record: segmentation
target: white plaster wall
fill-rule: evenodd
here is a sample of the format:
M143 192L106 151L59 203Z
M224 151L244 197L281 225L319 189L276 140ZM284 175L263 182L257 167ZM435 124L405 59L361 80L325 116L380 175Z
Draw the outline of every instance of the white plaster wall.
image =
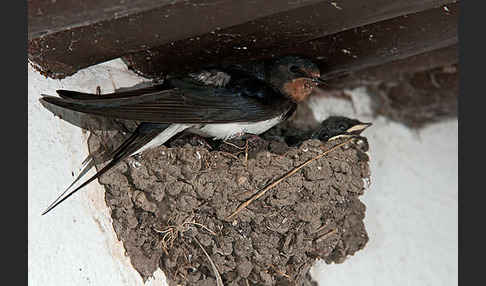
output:
M372 176L370 190L361 198L367 206L365 223L371 240L365 248L342 264L328 265L319 262L310 273L323 285L457 285L457 203L458 181L457 177L458 135L457 119L432 125L418 132L414 131L380 117L372 119L362 89L350 91L355 101L356 112L347 102L323 97L315 98L310 102L318 119L322 120L330 114L344 115L370 121L374 124L365 134L369 138ZM108 210L104 202L101 187L96 181L45 216L39 215L72 181L71 171L76 171L87 154L86 135L79 129L55 117L37 102L41 93L55 95L55 90L61 88L92 92L100 85L102 92L111 92L115 88L131 86L144 80L128 70L121 60L115 60L83 70L64 80L47 79L28 66L28 109L29 119L28 168L29 176L28 219L28 249L29 253L28 272L29 285L143 285L141 278L133 268L114 232ZM160 270L145 285L166 285L164 274Z
M41 93L55 95L55 89L70 89L95 93L96 86L100 86L103 92L112 92L114 88L129 87L143 80L128 70L121 60L115 60L83 70L64 80L47 79L28 66L28 112L29 116L28 169L29 174L28 185L28 250L29 254L28 269L29 285L143 285L142 280L138 273L132 268L121 243L117 240L103 196L103 188L95 181L47 215L41 216L42 212L72 181L71 171L77 172L81 163L88 153L86 141L87 137L81 130L55 117L41 106L38 101ZM160 270L147 285L165 285L165 277Z

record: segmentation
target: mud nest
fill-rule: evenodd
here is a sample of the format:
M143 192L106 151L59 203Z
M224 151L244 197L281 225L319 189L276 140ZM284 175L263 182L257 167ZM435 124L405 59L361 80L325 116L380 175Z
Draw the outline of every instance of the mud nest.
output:
M288 147L285 143L260 139L251 140L245 149L245 141L235 141L209 146L197 137L189 135L172 141L169 145L149 150L136 157L128 158L99 179L106 189L106 202L110 209L116 234L123 243L134 267L145 280L159 267L165 272L169 285L216 285L216 278L219 274L224 285L311 285L309 270L318 258L328 263L340 263L364 247L368 240L364 224L365 206L358 198L363 194L370 175L367 153L368 145L365 138L354 139L343 146L334 149L325 156L309 164L271 189L231 219L226 218L250 197L304 162L346 140L340 139L325 143L315 140L304 141L300 147ZM89 141L90 150L111 149L120 142L112 133L104 132L100 134L91 134Z

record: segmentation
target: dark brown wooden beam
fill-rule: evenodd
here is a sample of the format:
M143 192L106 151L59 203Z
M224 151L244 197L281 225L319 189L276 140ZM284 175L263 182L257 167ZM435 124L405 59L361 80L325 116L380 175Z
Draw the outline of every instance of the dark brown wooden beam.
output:
M126 1L114 0L55 1L47 0L29 0L28 5L29 29L29 59L49 77L61 78L71 74L82 68L136 51L140 51L173 41L182 39L267 16L322 2L324 0L295 1L291 2L277 0L259 1L208 0L202 1L167 0L163 1L147 0Z
M145 0L134 0L130 1L116 0L62 0L57 1L47 0L28 0L28 36L29 40L50 34L78 27L90 25L101 21L113 19L146 11L154 8L161 7L175 1Z
M253 1L211 0L200 1L168 0L133 0L129 1L117 0L65 0L61 1L43 0L28 0L28 16L29 20L28 27L29 40L54 33L83 26L88 26L103 21L109 21L140 14L150 15L149 11L160 11L160 15L163 21L150 23L160 28L166 23L173 21L179 22L183 21L185 25L178 27L176 31L172 30L170 34L180 38L181 30L189 30L185 27L190 27L190 32L206 32L217 27L222 28L232 25L240 24L254 19L314 4L324 0L293 1L267 0L260 3ZM215 10L214 13L196 15L196 13L205 12ZM195 17L193 21L185 17L190 14ZM150 19L144 19L146 25ZM142 29L147 28L142 25Z
M309 49L306 53L322 56L322 62L326 65L324 78L333 78L337 76L362 70L366 68L379 66L394 61L404 59L427 52L458 44L458 26L459 4L452 4L447 6L447 10L440 8L433 9L400 17L354 29L308 43Z
M305 55L315 59L319 63L324 74L323 78L327 79L344 75L370 67L377 66L433 50L453 45L458 42L457 30L458 12L458 4L450 4L447 8L441 7L399 17L351 29L327 36L305 41L305 34L294 31L290 34L279 33L281 42L275 41L276 29L270 24L262 25L260 30L257 26L251 28L246 34L241 26L231 27L221 32L203 35L198 38L178 41L153 49L123 57L130 67L148 77L157 77L171 71L191 70L211 63L230 64L288 54L296 54ZM310 19L308 23L320 21Z
M56 78L61 78L71 74L84 67L132 53L145 51L180 41L186 41L194 51L188 54L207 49L210 53L219 52L208 43L200 42L203 37L207 40L212 34L217 47L236 53L241 60L248 60L243 49L266 50L294 43L300 43L348 29L455 2L451 0L412 0L408 1L382 0L357 1L353 0L329 1L232 1L228 0L184 1L159 1L141 0L120 4L120 0L52 1L30 0L29 5L29 58L45 75ZM188 59L178 58L182 63Z
M403 59L394 61L376 66L374 66L353 72L345 76L331 79L327 81L327 88L337 89L350 88L360 86L377 85L383 82L391 81L395 81L401 78L406 74L410 75L419 72L423 72L437 68L451 66L458 63L458 45L456 44L444 48L438 49L423 53Z

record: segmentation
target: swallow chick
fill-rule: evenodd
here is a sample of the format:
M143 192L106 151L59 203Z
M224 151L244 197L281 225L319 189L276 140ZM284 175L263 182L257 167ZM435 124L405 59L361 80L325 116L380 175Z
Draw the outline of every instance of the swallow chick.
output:
M92 177L67 194L71 186L79 180L80 176L42 213L44 215L82 188L105 173L122 160L150 148L160 146L174 136L184 131L215 139L229 139L248 134L259 135L292 115L298 103L308 97L320 82L320 71L316 64L305 58L289 56L273 60L266 71L264 80L237 68L227 67L223 71L228 77L223 80L224 86L206 85L192 75L168 78L162 84L146 88L102 95L96 95L64 90L57 90L59 97L45 95L39 100L45 107L50 105L77 112L114 119L129 120L141 122L133 133L110 155L112 159ZM86 167L81 175L85 174ZM95 164L91 163L90 168Z
M322 141L328 141L343 137L357 136L359 135L370 126L373 124L371 123L363 123L356 119L352 119L340 116L331 116L322 122L320 126L317 130L312 133L311 138L314 139L318 139Z
M356 119L351 119L346 117L338 116L330 116L320 124L316 130L312 130L307 132L300 136L294 136L288 137L286 141L289 146L293 146L297 145L306 140L311 139L318 139L324 142L334 140L338 138L355 136L359 136L362 132L372 125L372 123L363 123Z

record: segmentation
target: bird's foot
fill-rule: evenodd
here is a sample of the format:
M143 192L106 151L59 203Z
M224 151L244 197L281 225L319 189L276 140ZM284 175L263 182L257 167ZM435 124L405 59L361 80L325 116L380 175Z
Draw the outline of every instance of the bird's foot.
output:
M166 146L175 147L181 147L185 145L185 144L189 144L193 146L201 146L208 149L209 150L213 150L214 146L208 142L208 139L204 137L194 134L185 134L177 138L175 138L166 143Z
M201 136L197 135L195 135L194 139L196 140L197 144L206 148L209 150L211 150L214 148L211 146L212 145L208 143L207 139Z
M247 147L248 143L248 141L247 139L245 145L241 146L239 146L233 143L226 140L223 140L223 143L233 147L239 150L243 150Z
M260 136L252 134L249 134L247 137L247 141L253 144L257 143L259 141L266 141L260 137Z
M225 152L226 153L231 154L233 157L238 158L235 156L237 156L242 153L244 153L245 156L244 163L246 166L248 159L248 143L249 141L246 137L245 142L246 143L242 146L238 146L238 145L233 143L226 140L223 140L223 143L235 148L240 151L233 152L235 151L231 151L231 153ZM243 136L234 136L238 139L242 137Z

